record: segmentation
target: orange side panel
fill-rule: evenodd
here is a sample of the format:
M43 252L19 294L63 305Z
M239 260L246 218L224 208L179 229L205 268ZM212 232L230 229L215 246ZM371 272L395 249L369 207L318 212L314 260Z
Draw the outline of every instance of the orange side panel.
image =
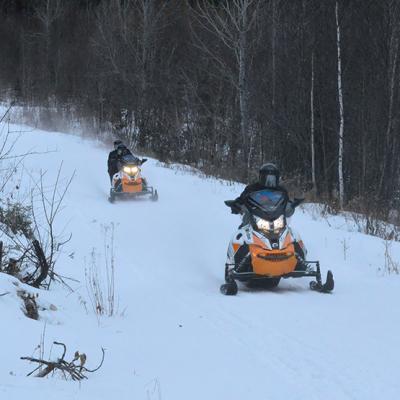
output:
M233 242L233 247L235 254L237 252L240 246L240 244L234 243Z

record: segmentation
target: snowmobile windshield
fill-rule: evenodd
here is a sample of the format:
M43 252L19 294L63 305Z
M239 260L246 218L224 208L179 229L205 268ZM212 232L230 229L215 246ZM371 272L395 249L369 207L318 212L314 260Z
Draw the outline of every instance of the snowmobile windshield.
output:
M283 192L275 190L270 190L266 189L252 193L247 197L246 204L249 209L251 213L265 219L270 220L274 220L280 216L284 213L287 202L287 196Z
M131 164L138 165L140 160L131 154L127 154L122 157L122 162L125 164Z

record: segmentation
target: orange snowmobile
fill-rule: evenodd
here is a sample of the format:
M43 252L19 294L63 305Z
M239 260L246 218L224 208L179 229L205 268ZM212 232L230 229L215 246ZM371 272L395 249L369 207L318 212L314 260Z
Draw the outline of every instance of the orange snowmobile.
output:
M112 186L110 190L109 200L112 204L118 196L126 198L131 197L135 197L148 196L153 201L158 201L158 194L157 190L147 184L147 180L141 176L141 170L140 166L148 160L146 159L139 160L130 154L123 157L119 164L119 171L112 177Z
M238 291L237 281L245 282L252 286L260 286L266 288L272 288L277 286L282 278L314 277L316 279L310 282L310 289L325 293L331 292L334 288L333 275L331 271L327 272L326 282L322 283L319 261L305 261L307 251L300 237L288 226L285 214L287 209L288 200L284 193L278 190L265 189L250 194L243 204L238 204L234 201L225 201L225 204L233 210L238 211L242 214L242 223L233 237L228 248L227 260L225 266L225 282L220 289L224 295L236 295ZM304 199L296 199L291 202L291 207L296 208Z

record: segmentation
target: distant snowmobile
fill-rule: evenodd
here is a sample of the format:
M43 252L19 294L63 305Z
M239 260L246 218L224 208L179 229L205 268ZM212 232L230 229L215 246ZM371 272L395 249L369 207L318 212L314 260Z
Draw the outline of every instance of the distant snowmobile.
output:
M307 251L300 237L296 235L288 225L284 214L287 206L287 199L281 191L265 189L250 194L242 206L237 204L235 200L224 202L227 206L238 211L242 214L242 223L229 244L225 272L225 282L220 289L224 295L236 295L238 291L237 281L246 282L251 285L255 285L267 288L277 287L282 278L316 277L315 281L310 282L310 289L325 293L331 292L334 288L333 275L331 271L327 272L326 282L322 283L319 261L305 261ZM304 199L295 199L292 203L293 208L297 207Z
M112 204L117 197L135 197L148 196L151 200L156 201L158 200L158 194L157 190L147 184L147 180L141 176L141 170L140 166L148 159L143 159L138 162L137 158L129 154L122 158L122 159L119 163L119 171L112 177L112 186L110 190L109 200Z

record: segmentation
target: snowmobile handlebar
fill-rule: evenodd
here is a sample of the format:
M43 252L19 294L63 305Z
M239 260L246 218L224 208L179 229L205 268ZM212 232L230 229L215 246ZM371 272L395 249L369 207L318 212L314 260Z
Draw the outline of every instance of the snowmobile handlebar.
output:
M235 200L227 200L223 202L225 203L225 205L229 207L231 207L236 203Z
M293 208L299 207L298 206L302 203L303 203L305 199L303 198L294 198L294 200L290 202Z
M233 214L244 214L249 211L245 205L239 203L235 200L227 200L223 202L225 203L225 205L231 208L232 215ZM290 205L290 209L287 208L287 215L285 216L290 217L294 212L295 208L297 208L300 204L304 202L305 198L294 198L294 200L290 201L288 201L288 205ZM291 209L292 211L289 210Z
M227 200L223 202L225 203L225 205L231 208L231 212L234 214L243 214L245 211L245 206L236 202L236 200Z

